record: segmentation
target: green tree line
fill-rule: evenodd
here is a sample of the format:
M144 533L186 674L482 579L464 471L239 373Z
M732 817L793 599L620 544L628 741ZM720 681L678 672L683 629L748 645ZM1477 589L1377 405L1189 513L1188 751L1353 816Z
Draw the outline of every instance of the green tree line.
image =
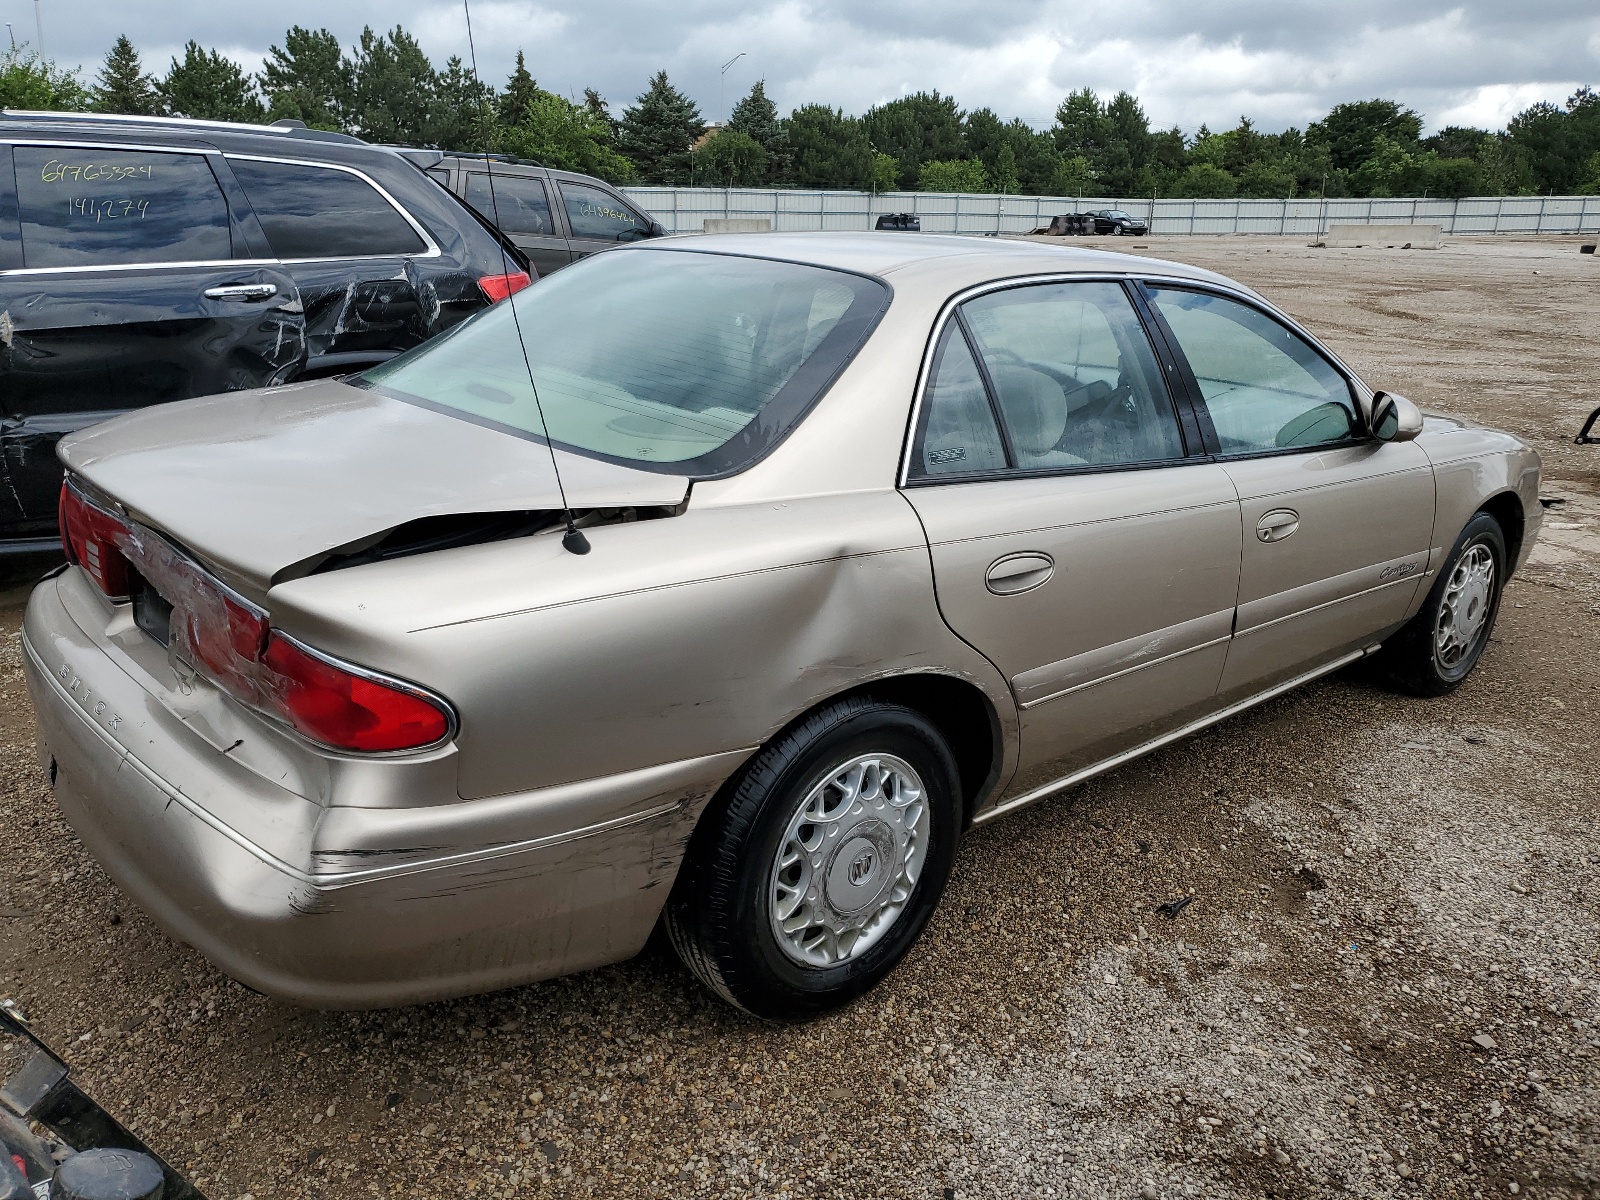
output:
M409 32L398 26L382 34L367 27L348 51L327 29L290 28L256 74L192 40L160 75L147 70L130 39L119 36L90 82L22 48L0 53L0 104L15 108L47 108L239 121L299 120L312 127L348 132L375 142L505 153L623 183L841 188L1131 197L1460 196L1600 192L1600 93L1582 87L1563 105L1535 103L1498 131L1452 126L1424 138L1422 116L1390 99L1340 103L1305 128L1263 134L1247 116L1226 131L1155 129L1137 98L1124 90L1106 101L1086 87L1064 97L1048 130L1002 118L988 107L968 110L938 91L916 93L851 115L823 103L804 104L782 117L759 81L734 108L725 127L708 126L697 106L661 71L619 116L596 90L568 98L539 86L519 50L514 71L501 88L479 81L458 56L436 67Z

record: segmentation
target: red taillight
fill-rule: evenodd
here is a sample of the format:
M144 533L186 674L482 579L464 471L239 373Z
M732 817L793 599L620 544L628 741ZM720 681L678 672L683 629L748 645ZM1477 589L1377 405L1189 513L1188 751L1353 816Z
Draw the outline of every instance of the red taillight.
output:
M120 598L129 595L129 564L118 543L130 533L128 523L90 503L68 483L64 481L58 507L58 520L63 547L69 561L82 568L109 597Z
M478 281L480 289L490 303L496 303L529 286L533 280L525 271L504 274L485 276Z
M100 509L67 482L60 497L59 519L66 556L112 598L127 597L133 570L173 606L167 624L170 650L241 703L287 723L303 735L329 747L356 752L391 752L431 746L451 734L451 719L447 705L415 687L374 675L308 650L270 628L267 613L228 588L163 537Z
M262 696L283 719L305 736L332 747L361 752L378 752L411 749L439 742L449 733L449 718L436 704L416 693L354 673L307 651L280 635L272 634L266 643L261 684Z

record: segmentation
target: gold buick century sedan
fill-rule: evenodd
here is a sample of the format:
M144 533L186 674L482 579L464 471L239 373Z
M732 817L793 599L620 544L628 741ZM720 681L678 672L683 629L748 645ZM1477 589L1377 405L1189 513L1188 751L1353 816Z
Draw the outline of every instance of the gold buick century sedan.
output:
M1173 262L1017 241L868 234L773 234L670 239L595 256L362 375L193 400L132 413L62 440L61 526L71 563L33 592L23 639L46 765L60 809L107 872L166 929L251 988L303 1005L381 1007L504 987L633 957L660 920L691 971L725 999L766 1018L803 1018L860 995L906 955L940 898L962 833L1368 655L1403 691L1437 697L1456 687L1483 654L1506 578L1527 556L1540 520L1538 455L1511 435L1421 413L1404 397L1372 391L1313 337L1250 289Z

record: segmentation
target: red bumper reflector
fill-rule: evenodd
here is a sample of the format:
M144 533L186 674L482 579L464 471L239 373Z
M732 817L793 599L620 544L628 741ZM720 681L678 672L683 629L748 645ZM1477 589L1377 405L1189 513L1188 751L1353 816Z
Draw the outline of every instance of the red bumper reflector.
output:
M480 289L490 303L496 303L529 286L533 280L525 271L505 274L485 276L478 281Z

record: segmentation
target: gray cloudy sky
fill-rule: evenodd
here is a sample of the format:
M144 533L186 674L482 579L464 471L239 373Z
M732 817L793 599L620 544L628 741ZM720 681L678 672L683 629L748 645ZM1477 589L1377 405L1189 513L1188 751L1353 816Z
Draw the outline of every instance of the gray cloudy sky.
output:
M596 86L619 112L663 66L711 120L762 76L781 109L820 100L853 112L912 91L937 87L970 108L988 104L1002 115L1047 122L1065 92L1088 84L1106 96L1125 88L1139 95L1156 125L1228 127L1244 112L1269 131L1307 123L1338 101L1386 95L1422 111L1430 129L1453 123L1496 127L1535 99L1563 100L1580 83L1600 84L1600 4L1595 0L1399 0L1109 0L717 0L475 0L472 12L484 77L502 82L520 45L541 85L569 94ZM288 25L327 26L349 43L366 23L384 29L398 22L414 33L436 62L468 49L461 4L428 0L167 0L133 5L105 0L41 0L45 52L91 76L116 33L127 32L155 69L191 36L254 67ZM19 40L34 41L35 0L0 0L0 12ZM718 66L741 50L746 54L727 73L726 101L719 98Z

